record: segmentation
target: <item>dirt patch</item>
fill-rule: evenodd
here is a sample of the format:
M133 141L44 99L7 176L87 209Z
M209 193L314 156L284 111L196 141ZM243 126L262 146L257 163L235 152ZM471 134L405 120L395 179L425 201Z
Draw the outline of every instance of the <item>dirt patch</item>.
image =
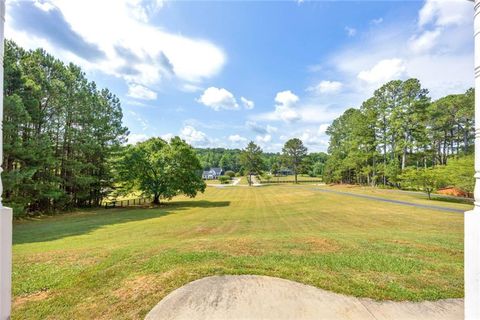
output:
M96 264L100 262L104 258L108 256L108 253L105 252L92 254L85 251L69 251L56 250L40 253L32 254L22 259L22 263L26 264L47 263L52 263L63 266L68 265L77 265L88 266Z
M49 291L47 290L37 292L33 293L16 297L14 297L13 302L12 308L14 309L18 308L27 303L31 302L35 302L45 300L51 296Z
M122 285L122 286L113 292L113 296L114 296L122 300L136 300L141 297L146 295L156 290L156 277L149 275L142 275L135 278L126 280Z
M439 189L437 192L438 194L445 195L461 197L468 197L469 195L468 193L458 188L453 187L449 187L447 188Z
M213 227L199 226L194 229L194 233L197 235L208 235L214 233L216 233L218 229Z
M232 238L219 241L220 240L195 239L195 240L183 245L185 251L214 251L227 254L227 255L242 256L259 256L270 252L274 249L274 245L273 241L263 240L257 240L242 238Z
M289 253L293 255L302 255L312 253L322 253L335 252L340 250L341 246L336 242L334 240L322 238L308 237L310 238L300 238L294 239L291 243L287 244L287 250L289 250Z
M336 251L340 249L340 247L336 241L330 239L320 238L308 238L304 240L306 241L305 242L309 247L310 249L314 251L327 252L332 252Z

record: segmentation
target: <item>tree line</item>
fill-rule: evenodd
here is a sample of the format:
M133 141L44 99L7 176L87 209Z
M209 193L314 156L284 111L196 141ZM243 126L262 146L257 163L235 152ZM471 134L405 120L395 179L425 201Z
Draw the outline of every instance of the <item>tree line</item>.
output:
M243 150L237 149L213 148L196 148L195 150L200 160L201 165L204 170L214 167L219 167L226 171L232 171L241 175L246 175L248 171L241 159ZM313 177L322 177L326 161L328 155L323 152L310 152L302 160L302 165L298 167L297 173L307 174ZM284 152L272 153L262 151L260 156L262 159L261 172L269 172L276 175L287 170L293 170L292 164L285 160Z
M78 66L63 63L41 49L26 51L11 41L5 41L4 74L3 171L2 177L4 187L3 202L14 208L15 215L19 216L29 213L48 212L78 207L99 205L102 199L113 187L113 177L110 158L126 140L127 130L122 124L122 112L119 99L107 89L99 89L94 82L90 82Z
M359 109L353 108L347 110L331 124L327 131L331 141L328 149L329 157L325 166L324 179L328 182L392 186L398 187L407 180L408 170L415 169L418 175L421 170L447 165L450 160L472 156L474 144L474 89L469 89L463 94L449 95L432 102L428 90L422 87L418 79L409 79L404 81L398 80L388 82L375 91L372 97L363 102Z

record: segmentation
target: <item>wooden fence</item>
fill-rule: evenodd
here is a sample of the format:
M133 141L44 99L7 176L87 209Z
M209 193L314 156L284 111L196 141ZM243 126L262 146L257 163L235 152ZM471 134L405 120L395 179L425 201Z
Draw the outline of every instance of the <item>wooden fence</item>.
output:
M295 181L293 180L279 180L273 179L268 181L266 180L261 180L261 183L295 183ZM324 181L320 180L304 180L298 179L297 182L300 183L321 183Z
M104 202L104 206L106 209L110 208L123 207L136 206L148 204L152 202L152 199L146 198L135 198L133 199L118 200L106 201Z

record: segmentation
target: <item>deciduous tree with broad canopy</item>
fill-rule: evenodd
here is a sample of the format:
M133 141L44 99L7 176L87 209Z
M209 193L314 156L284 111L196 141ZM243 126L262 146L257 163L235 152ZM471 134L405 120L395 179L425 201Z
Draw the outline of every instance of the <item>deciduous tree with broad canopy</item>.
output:
M200 173L202 168L193 148L179 137L174 137L168 142L160 138L152 138L146 141L132 146L128 146L120 158L117 162L117 176L120 183L119 189L123 193L127 193L135 190L139 190L146 196L153 197L153 204L159 204L161 199L165 199L169 200L177 195L182 194L192 198L196 196L199 191L204 192L206 186L201 177Z

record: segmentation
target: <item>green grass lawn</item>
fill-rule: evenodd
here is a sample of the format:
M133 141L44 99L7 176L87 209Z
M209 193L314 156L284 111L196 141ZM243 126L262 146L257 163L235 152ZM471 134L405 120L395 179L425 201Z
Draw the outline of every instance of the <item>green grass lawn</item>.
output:
M457 198L432 194L432 200L429 200L426 193L418 192L405 192L401 190L393 189L385 189L362 186L346 185L335 185L331 186L325 185L320 187L330 190L335 190L345 192L364 194L372 196L409 202L427 205L442 206L456 209L471 210L473 206L473 202L466 198Z
M276 185L253 188L207 188L206 192L195 199L179 198L157 209L103 209L40 219L36 221L19 222L14 225L13 319L140 319L169 292L193 280L211 275L228 274L254 274L274 276L297 281L340 293L377 299L414 300L463 297L463 215L435 211L315 191L299 186ZM452 206L438 201L434 205Z

